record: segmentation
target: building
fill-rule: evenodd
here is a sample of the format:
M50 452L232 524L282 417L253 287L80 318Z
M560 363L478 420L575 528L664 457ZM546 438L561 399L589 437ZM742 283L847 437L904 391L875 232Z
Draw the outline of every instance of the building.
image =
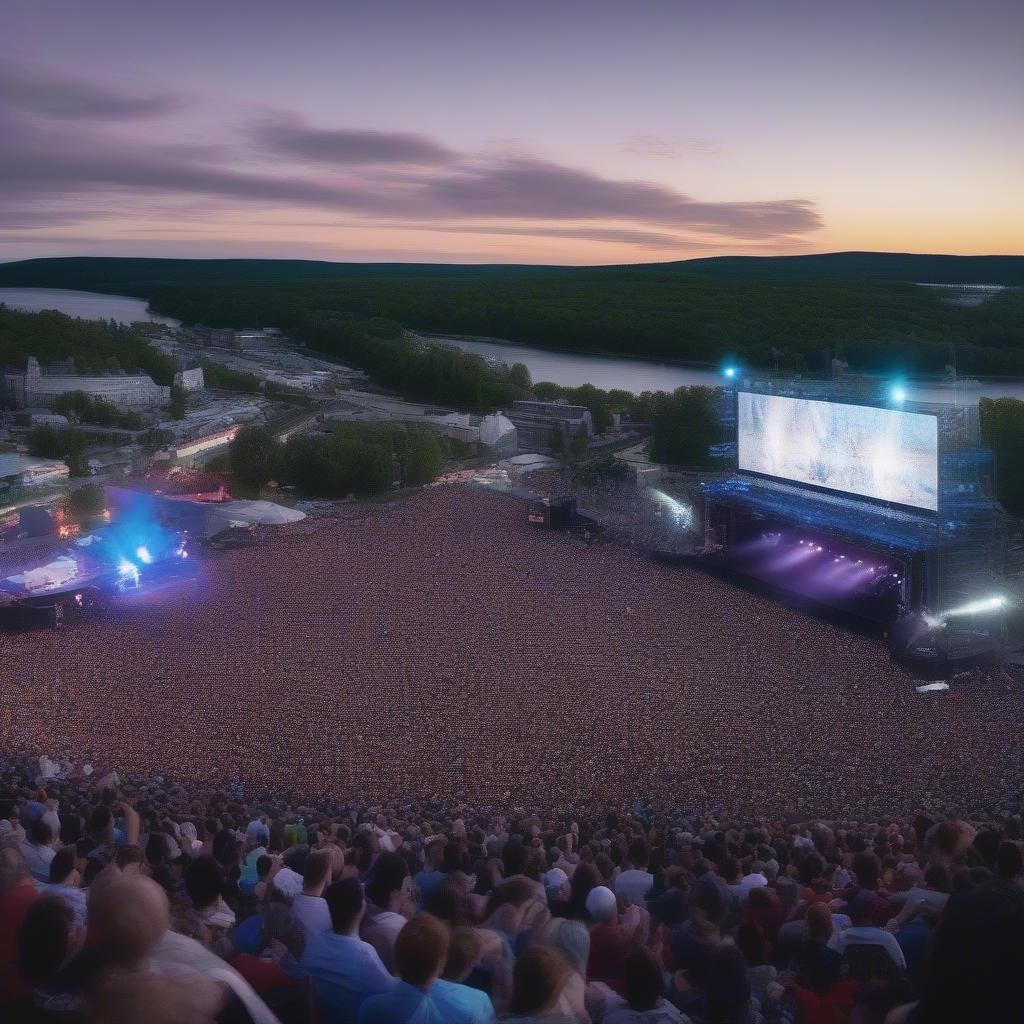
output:
M49 426L60 429L70 426L69 420L66 416L52 412L46 409L32 408L26 408L16 413L16 420L19 424L32 428L39 426Z
M158 385L146 374L119 374L84 376L63 372L69 367L59 366L60 372L43 372L37 359L31 356L24 371L9 368L4 371L4 390L6 400L16 408L35 407L52 408L59 397L75 392L82 392L94 399L101 399L113 405L121 411L147 409L166 404L170 401L170 388Z
M240 429L237 424L222 430L184 443L172 450L177 461L184 461L225 447L232 442Z
M0 453L0 491L8 488L40 485L54 482L68 477L70 472L65 462L14 453Z
M232 348L236 347L235 333L234 329L210 329L208 335L208 342L211 346L220 347Z
M528 400L516 400L508 418L517 430L517 441L520 448L550 448L560 433L562 445L579 437L589 439L594 433L593 420L587 407L559 403Z
M205 386L204 376L202 367L198 367L191 369L187 369L177 372L174 377L174 385L180 388L186 393L195 393L203 390Z
M479 429L481 444L498 459L515 455L518 450L518 434L516 426L500 411L484 417L481 421Z
M279 328L252 328L228 329L210 329L209 334L209 345L238 350L259 350L273 348L286 340Z
M280 332L272 329L246 328L235 332L235 346L243 350L255 350L271 348L281 343L282 339Z

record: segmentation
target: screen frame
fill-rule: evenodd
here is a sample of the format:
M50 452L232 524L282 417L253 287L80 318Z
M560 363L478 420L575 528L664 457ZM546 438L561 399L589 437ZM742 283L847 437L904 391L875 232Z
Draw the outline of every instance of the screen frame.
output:
M828 398L782 395L771 392L761 392L737 387L733 393L736 428L736 459L737 473L745 477L776 482L787 486L844 498L849 500L911 513L931 519L938 517L941 506L941 435L938 412L898 409L877 402L849 400L835 401ZM916 415L927 416L935 421L936 439L936 509L910 504L813 483L747 469L740 468L740 393L762 398L774 398L810 402L835 406L849 406Z

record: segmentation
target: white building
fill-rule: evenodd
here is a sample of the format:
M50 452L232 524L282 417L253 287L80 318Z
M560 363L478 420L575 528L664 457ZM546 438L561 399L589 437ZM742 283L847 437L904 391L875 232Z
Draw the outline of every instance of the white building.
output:
M518 435L516 426L500 411L484 417L480 424L480 442L494 453L498 458L515 455L518 450Z
M202 367L183 370L175 373L174 380L174 385L180 388L186 393L194 393L204 390L205 386L204 376Z
M70 426L70 421L66 416L43 409L26 409L18 414L17 420L33 428L39 426L49 426L60 429Z
M4 381L8 396L18 408L37 406L51 408L60 396L79 391L84 392L94 399L102 399L122 410L146 409L170 403L170 388L158 385L147 375L114 374L102 376L82 376L66 373L44 374L37 359L30 356L25 372L6 370Z
M14 453L0 453L0 489L15 486L31 486L50 483L69 477L69 469L65 462Z
M444 436L466 443L474 443L480 441L480 428L474 424L469 414L452 413L441 417L430 418L432 422L437 423Z

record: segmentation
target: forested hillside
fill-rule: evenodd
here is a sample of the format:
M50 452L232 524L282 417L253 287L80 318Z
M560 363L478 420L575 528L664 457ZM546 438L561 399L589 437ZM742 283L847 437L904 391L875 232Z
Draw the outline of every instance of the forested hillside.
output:
M563 351L616 353L690 362L713 362L726 357L791 370L819 370L837 353L859 370L940 371L955 344L958 364L963 371L992 374L1024 374L1024 289L1014 286L973 308L952 304L944 291L919 287L912 281L1024 282L1024 257L953 257L850 253L810 257L758 258L733 257L668 264L589 268L316 263L311 261L91 259L37 260L0 266L0 286L13 284L95 289L144 297L161 313L214 326L277 325L308 339L323 313L390 318L416 330L490 336Z
M172 382L175 368L173 360L154 349L136 329L110 322L77 319L52 311L32 313L13 310L0 304L0 365L11 364L23 368L28 357L35 356L44 364L50 361L74 358L77 371L82 374L140 370L151 375L157 383L169 386Z

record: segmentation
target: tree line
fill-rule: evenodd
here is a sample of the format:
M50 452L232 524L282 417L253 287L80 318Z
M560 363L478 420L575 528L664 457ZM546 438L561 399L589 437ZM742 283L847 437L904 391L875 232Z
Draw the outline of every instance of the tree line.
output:
M138 412L131 410L122 412L116 405L99 397L93 397L82 391L75 391L56 396L53 407L54 412L68 417L81 423L107 427L114 426L129 430L140 430L143 425L142 418Z
M124 372L139 372L149 374L157 384L168 386L172 384L175 371L175 361L149 344L141 327L123 325L113 321L92 321L69 317L56 311L22 312L0 304L0 365L9 365L24 369L28 358L33 355L44 365L49 362L73 359L77 373L89 375Z
M251 490L258 490L274 480L279 485L292 487L304 494L328 498L372 494L388 490L394 482L404 486L416 486L428 483L440 473L448 452L446 440L425 429L404 428L385 423L334 423L325 434L297 434L282 444L268 428L251 426L242 428L229 447L228 465L238 481Z
M692 280L577 272L570 276L531 278L359 278L339 283L283 281L275 285L175 286L153 285L146 294L156 309L187 321L219 326L256 322L305 334L317 319L349 315L394 320L420 331L488 336L559 351L617 354L706 364L734 357L748 365L801 373L824 370L835 356L861 371L939 372L951 359L952 348L960 371L998 375L1024 373L1024 290L1011 288L974 307L957 306L941 291L903 282L846 280L824 281Z

